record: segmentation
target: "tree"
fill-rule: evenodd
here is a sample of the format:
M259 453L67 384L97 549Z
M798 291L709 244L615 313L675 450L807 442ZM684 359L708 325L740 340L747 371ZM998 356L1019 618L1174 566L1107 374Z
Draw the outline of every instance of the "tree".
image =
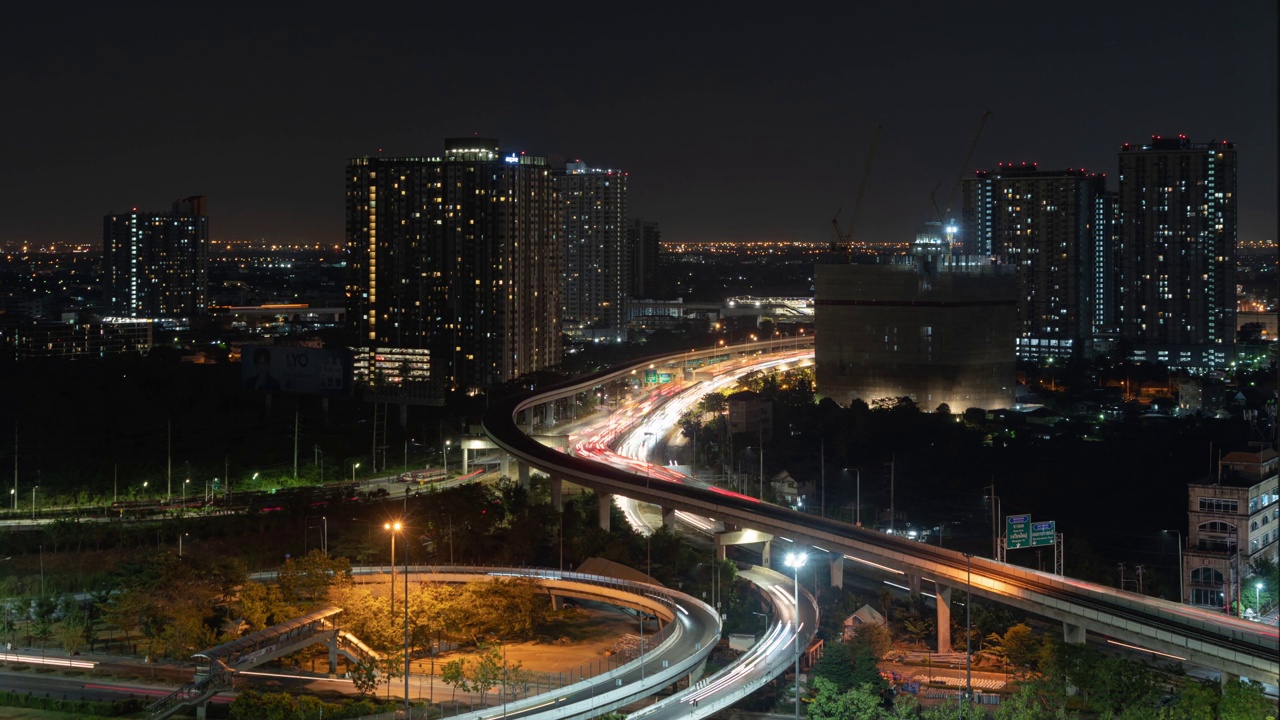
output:
M348 673L358 693L363 696L373 695L379 682L379 675L377 662L362 659L355 664ZM445 679L446 683L450 681Z
M1011 697L1004 699L994 713L994 720L1039 720L1044 717L1044 711L1034 687L1030 685L1022 685L1016 694Z
M302 558L288 561L278 570L278 582L283 598L288 601L312 602L325 596L331 586L349 583L351 576L351 564L346 558L329 556L317 548Z
M814 677L812 686L815 693L813 700L809 705L807 713L812 720L874 720L881 716L879 693L869 686L865 685L842 692L837 685L822 677Z
M845 643L837 641L823 643L824 653L813 669L814 675L832 683L841 693L853 687L854 677L851 653Z
M878 659L883 657L892 650L892 638L886 625L878 622L864 624L856 628L853 635L854 643L866 645L870 649L872 656Z
M1004 657L1015 666L1032 666L1037 664L1041 643L1029 626L1019 623L1009 628L1000 638L999 647Z
M1233 679L1223 686L1221 699L1218 706L1218 713L1220 718L1268 718L1274 720L1277 714L1277 708L1265 695L1263 683L1246 680Z
M1217 688L1211 683L1202 682L1188 679L1181 689L1173 706L1174 716L1186 720L1214 720L1217 716L1215 709L1219 698ZM1250 717L1248 716L1232 716L1236 717Z
M869 645L862 642L856 642L856 636L851 648L853 664L853 687L857 688L870 687L873 693L879 696L888 688L888 683L880 674L878 666L878 659Z

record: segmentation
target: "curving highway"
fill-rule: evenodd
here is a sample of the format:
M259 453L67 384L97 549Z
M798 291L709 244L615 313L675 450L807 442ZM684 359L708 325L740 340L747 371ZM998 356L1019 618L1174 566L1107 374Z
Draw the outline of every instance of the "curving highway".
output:
M551 401L590 391L601 384L629 378L651 365L688 363L689 354L652 358L493 404L482 421L489 439L525 465L549 473L554 483L568 481L609 495L622 496L723 523L790 538L830 554L835 563L849 560L870 563L932 583L940 590L970 587L974 594L1063 622L1069 642L1083 641L1085 632L1099 633L1230 674L1272 682L1280 671L1280 642L1275 629L1170 602L958 553L770 505L743 495L672 482L654 483L650 477L583 457L573 457L544 446L522 432L516 416ZM772 348L779 352L794 351L813 341L807 338L771 348L762 342L730 349L735 352L756 354ZM693 357L714 358L725 350L696 352Z

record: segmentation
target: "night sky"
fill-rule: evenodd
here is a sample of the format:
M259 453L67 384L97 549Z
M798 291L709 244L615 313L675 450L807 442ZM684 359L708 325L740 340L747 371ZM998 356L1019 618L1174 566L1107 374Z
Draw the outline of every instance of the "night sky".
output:
M858 234L866 241L905 241L931 213L930 190L946 195L956 177L982 111L993 111L968 172L1011 160L1105 172L1115 188L1118 145L1158 134L1235 141L1239 155L1239 234L1242 241L1277 237L1277 12L1275 0L1243 0L1229 3L1142 2L1002 3L845 3L839 12L789 4L613 4L483 3L343 4L341 13L302 3L293 10L225 11L219 3L169 4L122 12L127 5L27 4L0 28L5 139L0 172L0 241L101 241L101 215L130 208L165 209L175 197L206 194L214 239L342 243L345 162L363 154L438 156L445 136L499 137L503 148L629 171L631 214L659 221L667 240L829 240L835 209L849 210L875 124L884 128Z

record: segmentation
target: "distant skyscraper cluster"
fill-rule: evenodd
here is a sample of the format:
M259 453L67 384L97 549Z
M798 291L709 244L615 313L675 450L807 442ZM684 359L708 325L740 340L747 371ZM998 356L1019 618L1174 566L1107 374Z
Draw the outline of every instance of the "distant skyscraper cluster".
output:
M129 212L104 216L103 228L104 305L109 313L128 318L189 318L205 314L208 303L208 259L209 243L208 222L204 196L193 196L174 202L170 212L150 212L133 209Z
M956 241L960 251L1014 266L1018 288L1017 356L1038 361L1089 355L1118 341L1137 359L1192 369L1224 368L1233 358L1236 302L1236 161L1234 144L1226 142L1194 143L1182 136L1172 138L1153 137L1148 144L1121 146L1119 192L1107 191L1105 176L1078 169L1043 170L1033 165L1002 164L965 181L963 213Z
M626 302L634 286L637 255L627 214L627 175L619 170L595 169L577 161L556 169L545 158L501 150L496 138L448 139L441 157L367 157L350 160L347 169L346 227L348 255L348 320L358 352L354 367L376 396L408 402L440 402L448 392L472 392L559 364L562 329L613 339L625 339Z

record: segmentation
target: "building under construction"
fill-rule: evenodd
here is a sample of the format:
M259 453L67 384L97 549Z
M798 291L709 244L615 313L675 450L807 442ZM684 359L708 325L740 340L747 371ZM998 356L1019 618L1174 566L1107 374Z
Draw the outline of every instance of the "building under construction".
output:
M815 265L816 370L818 391L844 405L857 398L869 403L879 398L909 396L924 410L932 411L944 403L957 413L971 407L998 408L1013 405L1015 388L1016 283L1011 266L992 264L989 258L939 255L884 258L881 264Z

